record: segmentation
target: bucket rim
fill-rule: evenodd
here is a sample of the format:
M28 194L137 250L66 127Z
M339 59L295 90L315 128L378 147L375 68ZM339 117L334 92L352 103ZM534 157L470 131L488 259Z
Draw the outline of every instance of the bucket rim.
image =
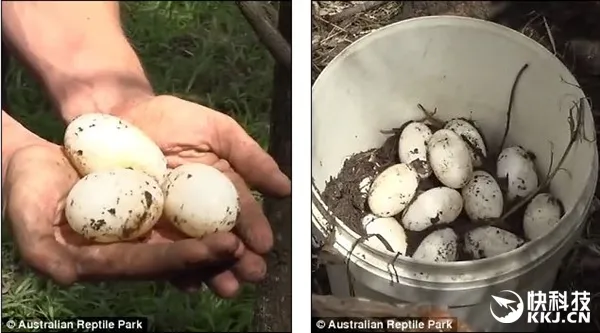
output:
M448 274L447 270L456 271L468 269L474 279L455 281L460 284L475 282L490 278L477 272L494 270L494 274L499 274L501 270L500 266L505 267L510 260L524 257L528 260L514 260L519 263L510 268L503 270L501 275L513 274L529 264L542 258L557 244L561 244L570 233L564 229L572 230L585 222L585 218L577 219L575 215L579 214L578 204L585 202L584 217L587 212L594 196L594 191L598 177L598 152L594 148L591 160L593 165L588 176L589 181L587 185L582 188L577 203L564 213L556 227L543 236L528 242L516 249L493 257L469 261L441 262L426 262L418 261L410 257L400 256L395 259L394 266L402 267L414 272L425 271L434 273L436 269L446 271L432 274ZM383 38L392 33L397 29L404 29L414 24L426 26L433 24L451 24L459 22L463 26L468 26L490 30L526 44L541 55L552 58L553 63L569 74L564 77L578 86L578 81L567 67L548 50L536 41L512 29L497 23L475 18L451 15L436 15L412 18L389 24L361 37L349 45L332 59L316 79L312 86L312 95L317 90L320 84L332 69L346 57L354 51L359 49L361 45L377 38ZM392 262L395 256L387 251L382 251L360 243L356 248L384 262ZM352 242L356 242L361 237L348 227L346 223L336 217L331 215L342 228L346 236L350 236ZM312 178L314 193L326 212L319 212L323 217L330 212ZM352 260L356 265L360 262L368 264L380 271L384 271L384 266L374 263L370 263L352 254ZM586 118L591 118L591 107L586 99L584 105ZM414 276L402 276L402 278L423 281ZM587 98L585 94L581 89L579 98ZM319 223L314 217L312 224ZM343 255L348 256L348 248ZM570 220L570 224L564 223Z
M384 33L391 33L393 29L407 28L408 26L416 24L425 26L427 23L432 24L448 24L452 25L453 22L461 22L464 24L489 29L505 35L510 35L515 38L519 38L538 48L538 50L551 56L562 67L572 75L571 71L553 54L543 46L533 39L515 30L498 23L493 22L477 18L454 15L430 15L411 18L389 24L376 29L358 38L346 47L335 56L331 60L318 76L312 85L312 94L314 91L324 74L333 67L331 65L337 63L349 53L356 49L371 38L377 37L382 38ZM578 84L577 79L574 83Z

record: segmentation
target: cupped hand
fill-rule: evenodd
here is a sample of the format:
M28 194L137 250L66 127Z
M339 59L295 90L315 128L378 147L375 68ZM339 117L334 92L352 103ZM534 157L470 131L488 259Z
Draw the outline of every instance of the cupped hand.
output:
M251 193L249 185L266 195L285 196L291 194L291 184L289 178L281 172L277 164L244 130L234 119L224 114L203 106L171 96L148 97L134 106L120 111L119 115L137 126L158 144L167 158L169 167L173 168L186 163L202 163L214 166L227 175L235 185L240 197L241 208L238 222L234 231L241 239L250 252L240 263L238 273L242 275L251 270L264 270L265 264L261 256L269 251L273 245L273 237L271 229L263 210Z
M238 290L240 281L256 281L262 278L265 272L264 263L248 253L241 239L232 233L218 233L199 239L191 239L184 237L168 224L160 222L154 230L144 239L133 242L106 244L92 244L71 230L64 218L65 198L79 177L61 151L61 147L44 142L20 149L12 155L7 165L3 185L6 213L11 223L15 242L24 261L39 272L50 277L58 283L66 285L81 281L170 279L185 284L192 272L195 281L204 281L220 297L233 297Z

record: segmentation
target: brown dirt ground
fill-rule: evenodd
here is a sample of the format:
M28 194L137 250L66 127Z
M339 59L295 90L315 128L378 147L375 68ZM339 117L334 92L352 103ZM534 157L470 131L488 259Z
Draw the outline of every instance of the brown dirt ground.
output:
M382 26L412 17L443 14L475 17L496 22L516 30L536 40L557 55L574 73L586 94L591 100L600 102L600 19L600 1L576 2L547 2L435 1L388 2L375 8L342 18L338 13L346 11L350 7L364 5L365 1L331 1L327 2L313 2L313 32L312 45L313 55L312 74L313 82L324 67L342 50L358 38ZM542 324L538 331L557 332L579 329L583 331L596 332L600 331L600 244L600 211L591 215L585 237L565 259L553 290L589 291L593 297L590 304L592 323L579 325L567 324ZM352 229L364 234L360 221L366 210L364 199L359 195L358 184L366 175L378 173L386 167L397 162L395 143L399 134L397 130L381 148L359 153L347 160L340 175L330 181L323 194L324 200L337 216L344 218ZM423 235L409 235L412 251ZM600 124L596 116L600 115L598 107L592 103L597 129Z

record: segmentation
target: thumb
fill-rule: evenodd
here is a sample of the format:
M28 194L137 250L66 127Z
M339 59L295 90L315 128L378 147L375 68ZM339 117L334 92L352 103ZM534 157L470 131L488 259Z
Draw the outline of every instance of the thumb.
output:
M73 259L67 249L57 242L54 236L53 225L58 223L62 216L62 209L66 195L76 177L75 171L65 166L66 161L58 149L50 149L45 146L27 148L18 152L12 157L7 169L4 182L6 199L6 212L12 226L13 238L23 259L34 269L62 284L67 285L74 283L77 277Z
M225 159L231 164L233 168L247 183L256 188L264 194L285 197L291 193L291 181L280 169L276 162L234 119L224 114L214 112L220 120L219 132L223 133L222 138L224 139L221 146L211 147L219 157Z
M23 240L22 237L15 237L19 251L25 262L34 270L42 275L50 278L60 285L69 286L78 281L77 270L70 252L61 244L56 241L52 235L31 234L28 241Z
M53 230L53 223L52 218L53 213L44 211L38 206L29 205L29 200L18 192L12 191L14 195L10 195L7 200L7 213L10 219L13 233L13 239L16 244L22 259L33 269L39 273L52 279L56 282L62 285L70 285L76 282L77 278L77 274L72 257L67 249L56 241Z

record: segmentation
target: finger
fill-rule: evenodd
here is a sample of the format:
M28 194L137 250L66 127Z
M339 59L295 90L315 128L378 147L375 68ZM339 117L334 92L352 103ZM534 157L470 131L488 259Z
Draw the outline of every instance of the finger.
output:
M12 224L14 240L23 259L31 268L63 285L69 285L73 283L77 280L77 273L74 264L73 258L67 249L57 242L54 236L53 225L53 218L54 212L50 212L39 205L29 205L25 206L17 203L20 202L30 202L30 199L23 198L19 192L13 192L7 208Z
M77 266L80 276L88 280L118 278L150 278L178 272L198 265L209 265L239 258L243 254L244 250L241 240L231 233L214 233L202 239L187 239L171 243L148 244L144 243L124 243L105 245L98 245L81 248L76 253Z
M229 167L227 161L222 160L215 164L215 167L224 172L232 182L236 188L239 196L240 206L240 211L235 228L236 233L249 248L257 253L262 254L266 253L271 250L273 243L273 237L270 225L262 209L261 205L257 202L243 179Z
M31 268L42 275L50 278L60 285L69 286L75 283L79 278L74 259L69 251L55 240L53 236L30 235L31 242L23 241L21 237L16 237L17 245L23 259Z
M207 281L207 286L216 294L220 297L225 298L234 298L239 293L240 285L234 274L230 270L226 270L216 275Z
M235 275L238 279L240 281L251 283L257 283L263 280L266 275L267 270L267 266L265 260L260 256L248 250L243 257L238 261L237 261L232 270Z
M271 156L261 148L234 119L224 114L218 113L219 117L222 117L224 126L219 131L223 140L222 145L214 145L215 153L221 157L229 161L235 170L251 185L267 195L286 196L291 193L291 183L289 179L279 168L277 164Z

